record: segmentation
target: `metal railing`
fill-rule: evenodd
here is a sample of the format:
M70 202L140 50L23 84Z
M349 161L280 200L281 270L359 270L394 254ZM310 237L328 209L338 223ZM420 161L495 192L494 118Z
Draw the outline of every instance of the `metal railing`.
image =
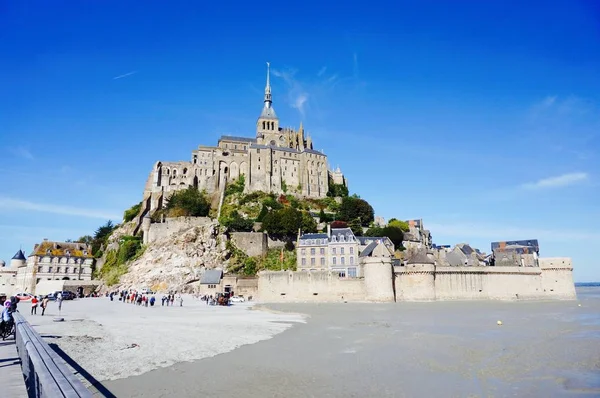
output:
M29 397L47 397L51 398L66 397L92 397L92 394L73 373L62 358L54 351L19 313L13 313L16 331L16 347L21 361L23 374Z

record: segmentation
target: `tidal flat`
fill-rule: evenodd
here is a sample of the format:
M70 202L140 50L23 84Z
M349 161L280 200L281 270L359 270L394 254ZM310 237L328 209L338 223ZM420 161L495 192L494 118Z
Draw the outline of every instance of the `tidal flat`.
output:
M150 371L142 375L104 382L104 386L118 397L216 396L255 397L582 397L600 396L600 287L577 288L577 301L507 302L487 301L369 304L282 304L265 306L269 311L306 314L306 323L298 323L269 339L208 358Z

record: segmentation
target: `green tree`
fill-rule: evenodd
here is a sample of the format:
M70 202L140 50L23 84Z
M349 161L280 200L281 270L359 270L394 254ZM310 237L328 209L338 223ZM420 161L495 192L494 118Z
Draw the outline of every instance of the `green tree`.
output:
M93 244L92 243L94 239L92 236L88 235L84 235L84 236L78 238L76 242L80 243L91 244Z
M264 218L268 213L268 211L267 207L263 204L260 212L256 220L258 222L262 222Z
M348 189L345 185L341 184L335 184L330 181L329 185L329 189L327 193L327 196L332 197L347 197L349 193Z
M367 226L374 221L374 211L371 205L366 200L353 197L345 197L342 201L338 214L338 219L345 221L350 221L359 218L361 226Z
M267 232L272 236L287 239L293 239L297 234L299 229L306 231L316 231L316 223L308 213L302 212L292 207L286 207L282 209L270 212L264 217L262 225L262 230Z
M388 221L388 226L393 227L399 228L400 229L404 232L408 232L409 230L409 226L407 222L401 221L395 218L393 218Z
M404 233L400 228L396 226L391 226L389 225L385 227L371 227L366 231L365 236L374 237L388 237L394 244L397 249L401 249L403 247L402 244Z
M246 219L241 216L238 211L234 211L226 217L224 217L220 220L221 224L233 231L240 232L245 232L252 231L254 222L250 219Z
M176 215L195 217L204 217L208 215L210 210L210 204L205 193L199 191L193 187L190 187L184 190L176 191L169 199L166 208L169 215L178 214Z
M142 202L141 202L137 204L128 209L124 212L124 216L123 218L124 222L127 222L131 221L138 215L140 211L142 206Z
M363 236L363 229L361 225L360 218L359 220L358 218L353 220L348 223L348 227L351 229L355 236Z

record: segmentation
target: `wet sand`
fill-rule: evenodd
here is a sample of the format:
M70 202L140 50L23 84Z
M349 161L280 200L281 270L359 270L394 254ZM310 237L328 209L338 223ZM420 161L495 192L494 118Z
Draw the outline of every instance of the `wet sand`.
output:
M579 301L525 302L448 302L380 304L300 304L268 305L273 310L308 314L307 323L300 323L268 340L251 345L246 345L228 353L190 363L180 363L133 377L102 383L117 397L194 397L199 396L248 397L547 397L600 396L600 288L580 288ZM501 327L496 324L499 319L504 323Z

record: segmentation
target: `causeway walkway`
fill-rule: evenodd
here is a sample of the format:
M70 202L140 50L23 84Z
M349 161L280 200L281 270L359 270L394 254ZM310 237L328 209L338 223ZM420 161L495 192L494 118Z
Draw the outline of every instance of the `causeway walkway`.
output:
M3 342L0 338L0 396L14 398L27 398L28 396L21 367L21 362L18 356L15 341L13 335Z

